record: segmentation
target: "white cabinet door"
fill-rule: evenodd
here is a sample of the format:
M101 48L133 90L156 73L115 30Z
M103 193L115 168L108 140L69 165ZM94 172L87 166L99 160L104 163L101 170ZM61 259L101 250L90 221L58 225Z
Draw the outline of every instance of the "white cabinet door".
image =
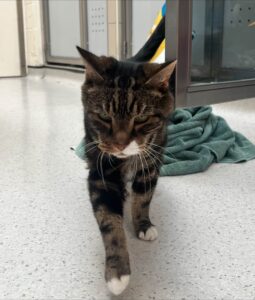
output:
M1 0L0 3L0 77L20 76L23 75L23 71L21 59L22 58L20 50L22 46L19 31L24 29L19 28L19 14L18 7L20 4L16 1L5 0Z

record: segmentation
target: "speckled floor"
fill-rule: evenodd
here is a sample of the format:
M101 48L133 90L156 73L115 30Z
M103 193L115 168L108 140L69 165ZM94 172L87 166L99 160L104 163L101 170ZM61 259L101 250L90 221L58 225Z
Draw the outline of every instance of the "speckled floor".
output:
M207 300L211 299L238 300L255 300L255 161L236 165L216 164L204 173L188 176L161 178L159 182L152 206L152 220L158 226L159 239L151 244L136 239L133 234L129 216L126 222L128 241L131 256L132 276L128 289L119 297L111 296L106 288L103 277L104 255L102 242L90 206L86 189L86 181L87 171L82 163L68 148L77 144L82 136L82 110L80 102L80 81L34 76L21 79L0 79L0 86L0 213L0 299L92 299L105 300L109 299L138 300ZM215 105L215 112L225 117L231 126L255 142L255 99Z

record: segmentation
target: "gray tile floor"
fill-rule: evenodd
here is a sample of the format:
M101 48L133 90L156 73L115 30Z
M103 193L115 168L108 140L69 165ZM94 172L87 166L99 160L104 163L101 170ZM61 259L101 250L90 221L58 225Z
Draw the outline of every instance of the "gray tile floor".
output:
M104 254L101 239L89 204L86 186L87 171L82 161L75 157L69 148L77 144L82 136L83 132L79 82L46 77L35 76L21 79L0 79L1 100L0 128L0 299L92 299L105 300L109 299L142 300L152 299L163 300L204 300L215 299L236 300L255 300L255 161L236 165L216 164L204 173L186 176L161 178L158 185L152 208L152 220L158 226L159 239L151 244L135 239L128 215L126 225L133 274L128 289L119 297L111 296L106 288L103 278ZM255 143L255 99L215 105L215 112L225 117L232 127L243 133Z

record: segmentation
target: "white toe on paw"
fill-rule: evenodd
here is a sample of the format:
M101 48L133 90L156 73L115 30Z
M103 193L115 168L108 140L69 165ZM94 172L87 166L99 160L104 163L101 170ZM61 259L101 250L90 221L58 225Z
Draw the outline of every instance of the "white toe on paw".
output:
M130 276L128 275L123 275L119 278L121 279L116 278L112 278L111 280L107 282L108 289L115 295L119 295L120 294L124 291L127 286L129 282Z
M139 232L139 238L144 240L151 241L155 240L158 236L158 234L157 230L155 226L152 226L148 228L145 234L144 233L143 231Z

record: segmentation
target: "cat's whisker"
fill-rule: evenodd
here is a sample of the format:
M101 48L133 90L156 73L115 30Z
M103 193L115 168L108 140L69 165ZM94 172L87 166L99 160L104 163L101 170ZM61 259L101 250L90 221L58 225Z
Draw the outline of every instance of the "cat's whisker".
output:
M101 173L99 169L99 161L101 154L101 153L100 151L97 157L97 160L96 165L98 173L100 176L101 177L102 177Z
M147 167L147 176L149 173L149 169L145 155L142 154L144 153L146 149L145 148L141 149L141 147L139 147L141 155L141 158L143 158L145 160ZM142 164L143 170L142 168L144 181L145 190L147 193L146 189L146 185L145 176L146 174L142 159L141 159L140 159ZM151 181L150 183L150 191L151 189Z
M142 170L141 168L142 171L144 182L145 185L145 178L144 167L141 156L141 153L139 153L139 156L141 164ZM146 190L146 185L145 187L145 192Z
M145 174L146 172L149 179L150 187L150 193L152 190L150 177L149 164L148 163L145 155L143 155L144 160L147 167L147 169L145 169Z
M132 180L134 180L137 172L137 159L138 155L135 155L132 157L133 169L134 170Z
M159 166L158 165L153 156L152 157L152 153L150 153L148 149L146 149L144 150L149 157L152 161L152 162L156 169L157 170Z
M92 144L99 143L99 140L97 140L93 141L85 144L87 145Z
M149 167L145 156L143 156L147 167L147 176L150 176ZM150 187L150 193L152 191L151 182L150 178L149 177ZM146 187L146 182L145 185Z
M137 154L135 158L136 170L134 175L134 179L137 173L138 167Z
M86 143L86 147L90 146L91 145L99 144L99 141L94 141L92 142Z
M164 152L170 155L174 158L177 159L175 155L164 147L157 145L153 143L150 143L150 145L161 148L163 151Z
M153 153L150 153L146 148L145 151L146 151L148 156L151 160L157 172L158 172L159 169L162 164L161 162L159 163L157 163L157 162L152 154Z
M104 176L103 171L103 166L102 165L103 161L103 157L105 153L106 152L101 152L100 167L101 171L101 175L104 186L106 187Z
M150 142L149 145L152 145L162 149L166 149L165 148L152 142Z
M161 146L159 146L153 143L150 143L148 146L149 148L158 154L160 154L161 155L163 151L164 153L165 149L165 148ZM154 147L158 147L160 149L155 149Z
M99 143L98 141L94 141L94 142L87 143L85 146L85 152L87 153L97 148Z
M86 153L90 152L91 151L96 148L98 147L96 146L95 146L91 148L90 149L86 148ZM88 149L88 150L87 151L87 149Z
M157 157L162 155L161 154L161 153L157 151L150 147L147 147L146 150L147 151L151 154L154 154L152 155L156 157L155 158L159 160L161 163L161 160Z
M132 155L130 164L132 167L132 169L135 169L135 157L133 156ZM133 172L132 181L134 178L134 174Z
M110 154L108 153L107 152L108 158L108 160L112 168L113 168L112 159Z
M162 155L160 153L156 151L154 152L152 148L147 148L147 150L150 154L150 155L154 157L156 161L159 161L157 162L161 165L162 164L162 160L157 157Z
M154 153L154 155L158 158L159 155L161 157L163 153L164 149L162 146L162 149L159 149L163 151L158 151L152 147L150 146L147 148L151 151L150 152Z

